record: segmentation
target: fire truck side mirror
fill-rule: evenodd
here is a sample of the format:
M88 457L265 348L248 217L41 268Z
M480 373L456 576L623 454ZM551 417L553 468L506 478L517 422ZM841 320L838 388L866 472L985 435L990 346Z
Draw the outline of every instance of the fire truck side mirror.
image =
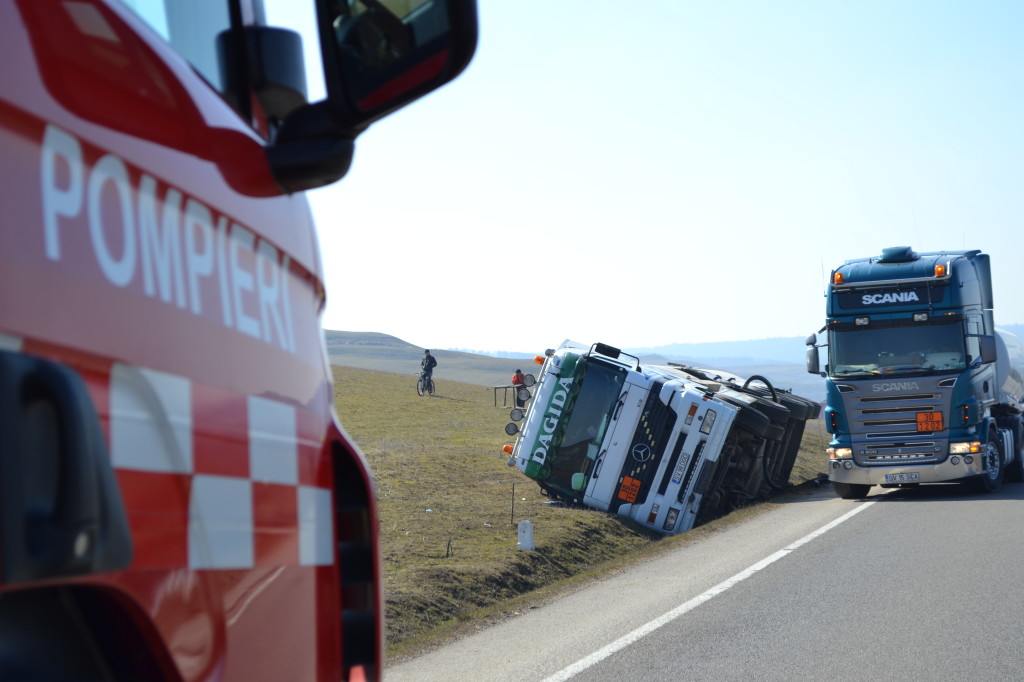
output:
M466 68L475 50L478 36L476 0L428 0L417 2L398 0L316 0L317 16L327 100L298 108L288 116L268 154L275 179L285 191L299 191L327 185L344 176L351 162L355 138L371 124L449 82Z
M418 2L403 0L317 0L318 18L326 81L332 111L345 126L355 133L361 132L371 123L434 90L456 77L469 63L477 43L477 16L475 0L429 0Z

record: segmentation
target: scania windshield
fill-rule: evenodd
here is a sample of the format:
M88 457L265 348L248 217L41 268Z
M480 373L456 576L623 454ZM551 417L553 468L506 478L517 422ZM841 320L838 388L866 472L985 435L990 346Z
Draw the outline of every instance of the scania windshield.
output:
M830 332L829 348L831 377L847 377L908 374L927 374L960 371L965 367L965 344L961 319L949 320L931 324L884 323Z
M589 359L579 367L574 396L569 397L572 407L568 421L548 451L545 468L547 472L544 482L546 487L560 490L568 494L580 490L585 477L596 458L618 402L626 374L624 368ZM583 478L577 477L575 487L573 483L573 474L584 474Z

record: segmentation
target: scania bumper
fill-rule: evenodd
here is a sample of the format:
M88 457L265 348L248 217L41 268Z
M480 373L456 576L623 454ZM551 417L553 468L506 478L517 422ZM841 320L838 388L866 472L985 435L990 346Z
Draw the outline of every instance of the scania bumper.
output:
M978 475L984 473L983 458L979 455L953 455L938 463L900 466L864 467L849 459L844 460L836 459L829 461L829 481L851 484L884 485L895 485L919 483L932 483L953 481Z

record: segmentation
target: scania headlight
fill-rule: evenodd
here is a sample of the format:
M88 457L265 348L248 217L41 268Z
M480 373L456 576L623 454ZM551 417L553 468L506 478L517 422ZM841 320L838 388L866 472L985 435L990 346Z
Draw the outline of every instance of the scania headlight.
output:
M830 459L848 459L852 458L852 449L848 447L828 447L827 452Z
M949 454L976 454L981 452L982 445L980 441L972 441L970 442L956 442L950 443L949 450Z

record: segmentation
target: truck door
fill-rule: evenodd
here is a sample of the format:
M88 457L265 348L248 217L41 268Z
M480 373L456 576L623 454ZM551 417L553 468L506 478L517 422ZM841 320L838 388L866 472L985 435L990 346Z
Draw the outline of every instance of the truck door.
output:
M610 427L599 451L591 478L584 499L584 503L599 509L608 510L612 505L620 483L619 477L627 447L631 442L652 382L641 374L629 373L612 418Z

